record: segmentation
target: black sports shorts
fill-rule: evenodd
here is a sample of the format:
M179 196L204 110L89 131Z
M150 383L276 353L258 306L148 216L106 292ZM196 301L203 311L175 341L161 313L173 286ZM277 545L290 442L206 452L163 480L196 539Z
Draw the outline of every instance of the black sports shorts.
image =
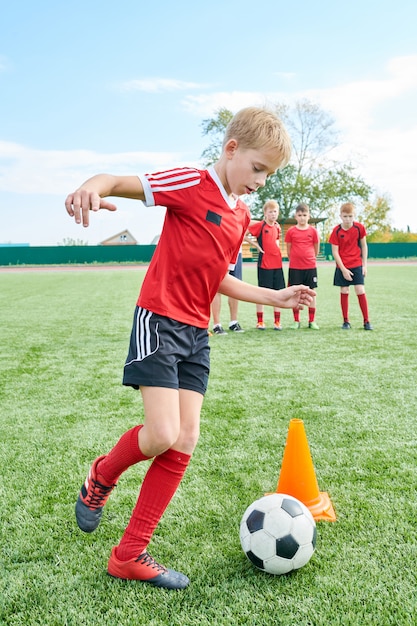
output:
M258 286L271 289L278 290L286 288L285 281L283 270L282 268L276 269L265 269L258 266Z
M229 271L229 274L239 279L240 280L242 280L242 254L243 253L239 252L237 260L234 269Z
M288 279L288 285L291 286L298 285L302 284L307 286L312 289L316 289L318 285L317 276L317 268L303 269L299 269L289 268Z
M365 281L365 277L363 273L363 266L359 266L354 268L347 268L354 274L351 281L346 280L343 275L339 267L336 267L333 284L335 286L343 287L347 287L353 285L363 285Z
M198 328L157 314L137 306L135 310L128 354L124 368L123 384L137 389L141 386L149 386L192 390L204 395L207 388L210 365L210 351L207 329Z

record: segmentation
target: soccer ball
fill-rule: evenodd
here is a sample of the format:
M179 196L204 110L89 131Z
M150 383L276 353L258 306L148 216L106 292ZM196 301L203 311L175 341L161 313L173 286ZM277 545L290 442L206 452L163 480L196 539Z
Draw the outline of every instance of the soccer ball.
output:
M275 493L261 498L252 503L244 512L240 526L240 539L242 548L248 558L257 568L274 575L284 574L302 567L309 561L315 549L316 539L316 524L310 511L305 505L295 498L289 495Z

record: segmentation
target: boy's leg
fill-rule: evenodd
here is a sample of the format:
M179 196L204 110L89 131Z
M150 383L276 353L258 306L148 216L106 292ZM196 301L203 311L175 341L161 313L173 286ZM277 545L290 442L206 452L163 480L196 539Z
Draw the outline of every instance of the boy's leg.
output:
M144 425L139 425L126 432L112 449L100 462L97 466L97 474L100 481L106 485L110 485L116 482L121 474L132 465L149 458L147 455L144 455L139 446L139 434Z
M172 443L176 441L180 431L180 425L178 391L174 389L164 388L160 389L150 387L150 396L156 395L154 405L158 407L159 416L148 410L149 417L147 421L145 408L145 424L131 429L124 434L108 455L100 457L94 461L86 480L81 489L76 505L76 517L78 525L83 532L93 532L98 526L100 522L103 508L121 473L134 464L158 455L171 447Z
M211 312L213 320L213 326L217 326L220 325L221 302L221 294L217 292L211 304Z
M230 322L237 321L238 317L238 310L239 300L229 297L228 300L229 309L230 317Z
M367 330L373 330L369 322L369 315L367 299L364 286L362 285L355 285L355 291L358 298L358 302L360 307L363 318L364 328Z
M118 442L108 454L99 457L93 462L86 480L81 489L75 508L77 523L80 529L86 532L93 532L98 526L100 522L103 508L110 494L116 485L119 477L128 467L141 461L150 458L143 454L138 445L138 434L143 426L139 425L124 433Z
M161 433L166 442L167 433L174 434L175 428L170 428L171 423L178 428L176 436L170 443L170 447L156 454L143 482L139 496L131 518L119 545L113 550L109 563L108 570L111 575L121 578L143 580L156 584L148 575L155 572L149 568L149 564L143 556L154 532L165 510L180 484L198 440L199 433L200 413L203 400L203 394L188 390L176 390L147 387L141 388L145 411L145 428L141 431L140 446L149 454L158 450ZM161 576L169 576L165 572Z
M349 288L347 287L342 287L340 291L340 304L344 323L349 323Z
M257 326L257 328L262 330L265 329L264 318L264 309L263 305L256 304Z
M309 329L319 330L319 326L318 325L315 321L316 309L316 297L315 295L311 304L308 309Z

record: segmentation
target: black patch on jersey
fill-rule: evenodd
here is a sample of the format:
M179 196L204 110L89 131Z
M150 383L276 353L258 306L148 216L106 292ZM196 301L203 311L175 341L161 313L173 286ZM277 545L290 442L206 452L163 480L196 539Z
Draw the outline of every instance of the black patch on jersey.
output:
M214 212L209 210L206 215L206 220L218 226L220 226L222 218L222 216Z

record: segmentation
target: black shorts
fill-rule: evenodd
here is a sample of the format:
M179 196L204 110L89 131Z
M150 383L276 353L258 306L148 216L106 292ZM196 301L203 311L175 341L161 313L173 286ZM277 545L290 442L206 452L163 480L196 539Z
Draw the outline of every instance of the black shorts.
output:
M333 284L335 286L344 287L348 287L352 285L363 285L365 281L365 277L363 273L363 266L359 266L354 268L347 268L354 274L351 281L346 280L343 275L339 267L336 267Z
M229 271L229 274L239 279L240 280L242 280L242 253L240 252L237 259L234 270Z
M271 289L278 290L286 288L285 281L283 270L282 268L276 269L265 269L258 266L258 286Z
M210 351L207 329L197 328L157 314L137 306L135 310L128 354L124 368L123 384L137 389L141 386L148 386L190 390L205 394L207 387L210 365Z
M317 276L317 268L303 269L299 269L289 268L288 279L288 285L291 286L298 285L302 284L307 286L312 289L316 289L318 285Z

